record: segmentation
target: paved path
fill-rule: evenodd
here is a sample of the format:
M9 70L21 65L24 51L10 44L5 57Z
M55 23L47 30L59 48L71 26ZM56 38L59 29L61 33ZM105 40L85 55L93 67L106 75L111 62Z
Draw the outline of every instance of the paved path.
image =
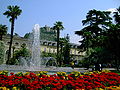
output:
M82 72L81 71L83 72L92 71L92 68L89 68L88 70L85 68L75 68L72 70L78 71ZM102 70L117 70L114 68L102 68Z

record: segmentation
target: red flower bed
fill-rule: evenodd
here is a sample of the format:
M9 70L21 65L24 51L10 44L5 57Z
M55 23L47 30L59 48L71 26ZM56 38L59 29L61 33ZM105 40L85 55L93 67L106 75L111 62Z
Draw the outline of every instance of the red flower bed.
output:
M55 74L53 75L42 75L36 76L38 75L34 73L26 74L28 75L19 74L21 75L10 73L12 74L8 76L3 74L0 74L0 87L4 87L11 88L16 87L20 89L21 90L39 90L37 89L41 90L45 89L46 90L76 90L76 89L81 90L83 89L88 90L98 88L103 88L111 86L119 86L120 84L120 76L118 74L110 72L108 73L103 72L99 74L95 73L90 75L74 76L73 74L69 74L68 76L59 76Z

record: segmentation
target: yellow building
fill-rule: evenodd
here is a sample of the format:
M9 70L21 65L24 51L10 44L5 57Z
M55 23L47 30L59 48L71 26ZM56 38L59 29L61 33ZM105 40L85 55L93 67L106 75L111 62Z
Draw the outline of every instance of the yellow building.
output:
M40 43L41 45L40 46L41 52L53 53L57 53L57 43L53 41L41 40ZM27 48L31 50L31 40L23 38L23 37L18 36L14 36L13 38L12 51L13 54L13 51L19 49L20 48L22 44L26 44ZM85 53L79 52L78 45L79 47L79 45L72 43L71 42L70 47L71 45L70 54L73 55L74 59L78 61L78 60L82 60L81 59L84 54ZM5 59L7 59L7 56L9 47L10 35L7 35L3 37L3 40L5 44Z

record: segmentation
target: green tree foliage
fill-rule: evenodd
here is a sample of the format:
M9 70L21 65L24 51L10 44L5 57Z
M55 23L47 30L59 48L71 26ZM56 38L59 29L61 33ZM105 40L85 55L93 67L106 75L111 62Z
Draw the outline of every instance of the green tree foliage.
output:
M13 59L12 57L9 63L10 64L14 65L15 64L19 64L19 58L22 57L26 59L31 56L30 51L27 49L25 44L22 44L20 49L16 50L15 51L13 57Z
M19 34L15 33L14 32L14 36L19 37L20 37Z
M114 18L112 19L116 20L114 22L116 23L109 24L109 28L107 28L106 37L107 37L105 42L108 44L103 44L106 46L104 47L111 51L113 55L113 59L115 60L116 65L116 69L119 70L120 58L120 54L119 56L120 52L120 46L119 48L120 44L120 6L115 13L114 11Z
M3 42L1 40L0 42L0 63L1 65L4 61L5 49L4 51L5 47L5 46Z
M116 64L117 71L118 70L120 62L120 25L116 24L117 25L111 24L109 29L108 30L106 37L107 35L107 37L105 42L108 44L105 44L105 48L106 48L111 51L114 57L112 58L115 60Z
M29 39L32 34L33 33L26 33L24 36L24 38Z
M0 24L0 40L2 40L3 35L6 35L7 33L7 29L8 29L6 25L4 25Z
M108 49L106 51L106 48L96 47L91 50L89 55L88 56L89 60L91 64L98 63L102 63L100 64L105 63L111 62L113 55Z
M8 9L6 12L2 13L8 17L6 18L9 18L10 23L11 21L11 32L10 43L9 48L8 59L6 63L7 64L8 64L11 57L11 50L13 38L14 28L15 19L17 19L17 17L21 14L22 10L18 7L20 6L8 6L7 9Z
M93 52L90 52L92 53L87 55L88 61L92 60L93 62L94 60L97 61L99 63L103 63L110 62L116 60L117 64L116 66L118 67L118 65L120 58L119 52L120 46L119 48L120 44L120 25L119 23L120 19L119 21L120 15L120 8L118 8L118 11L114 13L114 19L110 16L110 12L100 11L92 10L91 9L88 13L86 17L86 20L83 20L83 25L87 26L85 27L81 30L80 31L76 31L76 34L80 35L84 39L82 39L80 48L81 48L86 51L88 52L90 47L91 48L93 49ZM113 23L112 20L115 20L116 23Z
M70 53L70 46L69 37L67 33L67 36L64 38L60 38L60 44L61 50L60 48L60 53L59 58L60 56L60 63L63 64L69 64L70 60L70 56L71 58Z
M45 27L41 27L40 30L40 39L43 40L52 41L56 41L57 36L56 38L56 32L57 31L53 30L53 28L46 26ZM32 37L32 33L26 33L24 36L24 38L28 39Z
M118 9L117 7L117 12L114 12L114 17L116 24L120 24L120 6Z
M42 51L44 52L41 53L41 57L52 57L56 58L56 54L54 53L50 53Z
M42 40L55 41L56 41L56 37L57 39L56 34L56 30L52 30L54 29L52 27L44 26L46 27L41 27L40 30L40 39Z
M60 46L60 47L59 51L60 49L59 56L59 60L60 66L63 64L64 60L64 56L63 52L65 52L63 50L67 41L66 38L60 38L60 44L59 42Z
M105 28L109 27L106 25L111 24L111 22L112 18L108 15L110 15L110 12L100 11L95 10L91 10L87 13L86 20L81 21L83 22L83 25L87 26L85 27L80 31L76 31L76 34L80 35L81 37L82 35L83 40L81 41L82 45L81 43L81 48L84 48L85 50L89 48L87 47L95 47L101 44L102 47L102 45L101 41L105 38L104 36L105 30L106 32Z

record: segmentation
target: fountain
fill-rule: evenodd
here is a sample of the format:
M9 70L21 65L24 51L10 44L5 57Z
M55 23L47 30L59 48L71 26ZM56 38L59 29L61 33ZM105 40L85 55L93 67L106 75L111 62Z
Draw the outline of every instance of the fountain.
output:
M32 51L31 49L32 53L32 57L30 63L29 71L53 71L51 72L55 71L53 72L62 71L70 71L68 72L73 71L71 67L55 67L54 64L55 66L56 62L54 62L50 65L54 65L52 66L46 66L48 62L49 64L49 61L54 60L55 61L54 58L50 57L48 57L40 58L40 28L39 24L35 24L34 28L33 29L33 33L32 37L33 35L32 40L33 38L32 43Z
M30 64L31 67L36 66L36 67L40 67L41 65L40 52L40 28L39 24L35 24L34 28L33 29L33 37L32 48L31 52L32 50L32 56Z
M25 60L25 59L21 57L22 61L21 59L21 64L23 65L4 65L6 64L0 65L0 70L5 70L18 72L18 71L22 72L31 71L43 71L56 72L60 72L65 71L63 72L68 72L75 71L70 67L60 67L50 66L46 66L46 65L49 60L53 60L56 61L52 58L50 57L44 58L40 58L40 28L39 24L35 24L34 28L33 28L32 43L32 45L28 48L30 48L32 52L31 59ZM54 63L55 64L57 62L54 62Z
M2 69L6 70L10 70L9 71L13 70L16 71L14 70L23 71L40 71L41 70L41 66L40 51L40 28L39 24L35 24L34 29L33 27L32 38L30 41L32 41L30 47L28 48L30 48L32 53L31 54L31 59L27 60L23 57L19 57L19 64L21 65L8 65L4 64L0 65L0 70L4 70Z

